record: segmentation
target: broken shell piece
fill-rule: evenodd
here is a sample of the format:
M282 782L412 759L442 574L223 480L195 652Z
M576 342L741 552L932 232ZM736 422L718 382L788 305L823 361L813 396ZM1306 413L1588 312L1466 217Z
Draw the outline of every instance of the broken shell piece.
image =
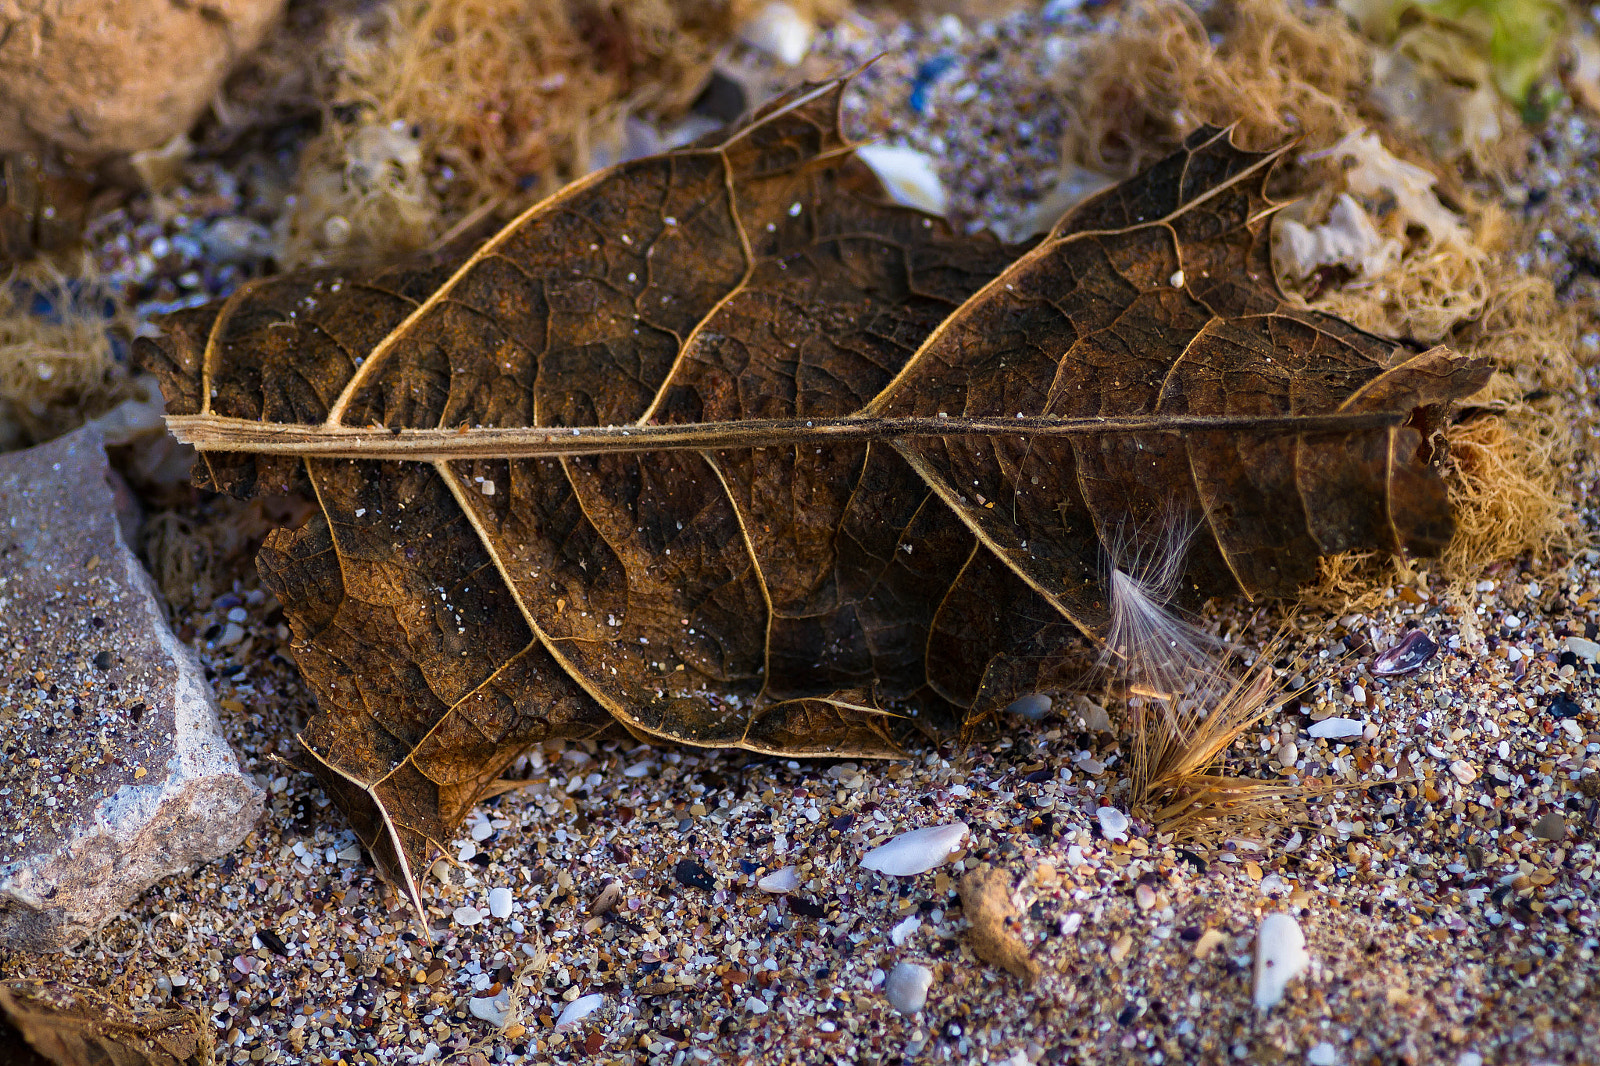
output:
M865 145L856 149L856 156L873 170L895 202L938 215L945 215L947 207L947 197L931 159L925 154L910 147L886 145Z
M1312 738L1341 739L1362 736L1365 727L1363 720L1348 718L1327 718L1312 724L1307 731Z
M915 963L901 962L892 969L885 981L885 994L892 1006L901 1014L910 1015L920 1011L926 1003L927 995L934 975L929 968Z
M1301 280L1323 266L1343 266L1362 277L1377 277L1398 264L1404 248L1400 241L1383 237L1363 208L1347 193L1341 193L1329 213L1327 223L1309 227L1291 219L1284 219L1279 225L1274 257L1282 275Z
M869 851L861 861L861 866L892 876L910 876L930 870L944 863L970 829L964 821L908 831Z
M605 997L598 993L592 993L569 1002L562 1010L556 1021L555 1028L558 1032L568 1030L603 1005Z
M761 877L757 883L757 887L766 892L777 894L784 894L795 890L800 885L796 866L786 866Z
M607 882L591 905L590 914L597 916L605 914L615 908L622 895L622 885L620 881L612 880Z
M913 914L904 919L890 930L890 939L894 946L901 947L921 925L921 918Z
M1397 644L1378 655L1371 664L1370 671L1374 676L1393 676L1417 670L1433 659L1439 647L1422 629L1412 629Z
M1275 913L1263 917L1257 936L1253 989L1253 1001L1258 1010L1267 1010L1282 1001L1288 982L1305 973L1310 963L1310 957L1306 950L1304 935L1297 921L1289 914Z

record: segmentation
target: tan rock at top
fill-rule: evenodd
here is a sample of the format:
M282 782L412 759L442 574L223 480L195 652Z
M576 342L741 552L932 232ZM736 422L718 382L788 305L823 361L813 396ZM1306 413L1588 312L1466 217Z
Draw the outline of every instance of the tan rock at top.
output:
M159 146L194 124L236 60L255 46L284 5L284 0L212 0L194 4L163 0L0 0L0 152L37 149L47 142L92 157Z

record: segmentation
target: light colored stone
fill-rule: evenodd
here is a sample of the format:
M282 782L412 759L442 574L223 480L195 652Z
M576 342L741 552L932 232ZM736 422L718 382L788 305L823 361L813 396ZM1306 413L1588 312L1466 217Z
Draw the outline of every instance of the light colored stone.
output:
M1048 715L1052 707L1052 698L1044 693L1031 693L1014 700L1006 709L1007 713L1023 717L1035 721L1041 720Z
M170 0L39 0L22 4L0 3L0 152L38 149L48 143L90 156L155 149L187 131L207 108L236 60L257 45L286 0L209 0L204 4L175 3Z
M155 881L224 855L242 840L261 814L263 794L241 770L221 731L216 704L198 663L167 626L153 583L124 539L115 512L105 454L97 430L88 428L32 449L0 456L0 682L0 783L0 945L37 951L64 949L84 939Z
M889 973L885 982L885 994L892 1006L903 1015L915 1014L924 1007L933 978L932 970L917 963L899 962Z

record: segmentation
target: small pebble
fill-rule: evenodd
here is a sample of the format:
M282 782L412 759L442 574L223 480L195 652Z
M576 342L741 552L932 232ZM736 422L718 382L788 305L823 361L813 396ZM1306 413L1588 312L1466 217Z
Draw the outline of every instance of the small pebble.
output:
M754 1015L761 1015L767 1013L768 1009L768 1005L760 997L752 996L745 1001L745 1007L748 1012Z
M497 919L505 919L510 916L513 906L513 896L510 890L504 887L497 887L490 891L488 901L490 914Z
M1139 884L1135 892L1138 907L1142 910L1149 910L1154 907L1156 900L1156 893L1149 885Z
M906 1015L914 1014L924 1008L934 975L929 968L915 963L899 962L890 972L885 982L885 994L891 1005L900 1013Z
M692 860L685 859L678 862L674 868L674 877L682 885L706 891L711 891L715 889L715 880L711 873L698 863Z
M1309 1066L1336 1066L1339 1060L1338 1052L1335 1046L1326 1040L1315 1045L1308 1050L1306 1058Z
M1010 704L1006 709L1007 713L1020 716L1035 721L1039 721L1046 717L1050 711L1053 703L1050 696L1040 693L1035 693L1021 697Z
M1129 818L1125 813L1115 807L1101 806L1096 813L1103 835L1107 841L1124 841L1128 839Z
M796 866L785 866L766 875L758 880L757 887L763 891L775 894L782 894L794 891L800 884Z
M590 910L592 915L602 915L612 910L621 898L622 890L621 882L613 880L607 883L591 905Z
M1306 949L1304 935L1297 921L1290 914L1274 913L1264 917L1258 929L1253 987L1253 1002L1258 1010L1267 1010L1281 1002L1288 983L1305 972L1311 961Z
M908 831L869 851L861 860L861 866L892 876L910 876L930 870L944 863L968 833L969 827L964 821Z
M473 926L478 924L482 921L484 914L476 908L471 906L460 906L453 911L453 918L456 924L463 926Z
M1328 718L1311 725L1306 732L1313 738L1339 739L1361 736L1364 730L1364 722L1358 719L1348 718Z
M1450 763L1449 768L1453 776L1463 785L1469 784L1477 778L1477 770L1466 761L1458 759Z

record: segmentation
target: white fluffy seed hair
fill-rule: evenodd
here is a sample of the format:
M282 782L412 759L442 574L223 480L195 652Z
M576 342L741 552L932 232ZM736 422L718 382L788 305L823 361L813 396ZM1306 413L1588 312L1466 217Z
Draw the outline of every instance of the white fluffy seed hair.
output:
M1184 569L1188 546L1197 525L1192 515L1169 505L1156 515L1157 528L1137 536L1121 532L1107 541L1110 558L1109 593L1110 616L1103 664L1124 678L1136 693L1176 704L1186 696L1199 701L1222 680L1217 641L1172 611L1171 605Z

